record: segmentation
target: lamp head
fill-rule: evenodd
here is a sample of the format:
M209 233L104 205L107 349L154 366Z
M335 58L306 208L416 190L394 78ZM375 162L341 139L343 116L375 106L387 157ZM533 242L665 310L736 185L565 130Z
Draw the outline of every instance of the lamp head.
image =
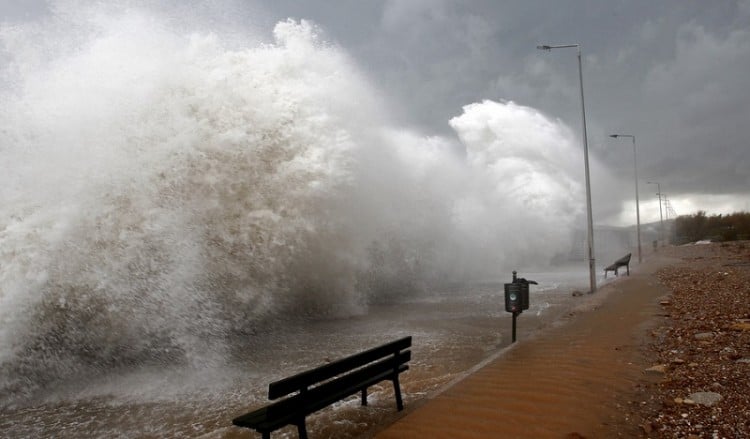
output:
M609 136L609 137L616 138L620 137L619 136L618 134L612 134L610 135Z
M539 45L538 44L537 49L542 50L551 51L551 47L548 45Z

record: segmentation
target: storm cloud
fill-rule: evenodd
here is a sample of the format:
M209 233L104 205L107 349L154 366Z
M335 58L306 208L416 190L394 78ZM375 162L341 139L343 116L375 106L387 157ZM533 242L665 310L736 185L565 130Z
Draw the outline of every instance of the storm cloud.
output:
M226 27L254 26L261 40L277 22L289 18L306 19L318 25L327 40L343 49L389 105L393 123L410 127L426 136L443 136L460 141L448 121L461 115L465 106L489 100L528 106L568 126L581 143L581 119L575 49L536 51L537 44L581 43L590 153L592 157L592 189L595 223L632 224L634 200L632 148L629 139L610 139L611 133L636 135L642 221L658 220L657 188L645 182L658 181L678 214L691 214L695 208L715 213L748 210L750 201L749 144L745 126L750 118L750 0L724 0L713 2L694 0L647 1L541 0L502 2L489 1L399 0L356 2L341 0L284 0L245 2L228 0L206 3L163 1L159 7L165 14L199 13ZM55 3L33 2L0 4L5 33L17 22L53 13ZM583 180L582 156L579 177Z
M580 104L575 49L538 52L536 45L581 43L590 153L601 166L592 170L595 222L632 223L634 199L631 142L608 138L611 133L634 134L637 146L642 212L645 222L659 218L655 187L645 183L657 180L678 214L690 214L695 207L717 213L748 209L750 199L749 148L745 126L750 117L750 1L570 1L563 3L552 1L499 2L487 1L399 1L371 2L365 11L348 2L326 2L327 8L317 8L308 1L303 11L286 1L266 8L279 16L303 14L320 24L334 41L346 48L390 100L398 102L399 118L426 131L451 135L447 121L460 114L462 106L488 99L526 104L565 122L580 136Z

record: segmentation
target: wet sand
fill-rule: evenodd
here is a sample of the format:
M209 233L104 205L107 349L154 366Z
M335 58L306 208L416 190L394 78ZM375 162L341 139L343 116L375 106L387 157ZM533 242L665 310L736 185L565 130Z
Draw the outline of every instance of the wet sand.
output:
M393 424L376 434L378 439L429 438L547 438L580 437L592 438L637 437L640 433L638 424L630 421L623 407L646 391L649 378L643 371L650 365L643 349L659 309L660 298L669 292L659 282L655 274L658 268L675 260L653 257L641 265L632 269L630 277L623 277L600 288L596 294L583 296L579 305L554 327L522 340L479 365L457 382L419 406L410 408Z

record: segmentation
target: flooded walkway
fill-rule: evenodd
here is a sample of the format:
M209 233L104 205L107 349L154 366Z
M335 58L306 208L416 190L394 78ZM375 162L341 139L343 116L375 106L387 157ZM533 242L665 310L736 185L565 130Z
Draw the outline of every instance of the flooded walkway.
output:
M407 414L376 436L380 439L429 438L493 438L638 437L638 425L631 425L624 418L622 405L637 401L645 366L638 347L647 340L648 328L658 310L658 298L667 293L653 274L657 263L643 266L628 278L623 278L600 289L596 294L586 297L586 303L572 312L577 315L561 325L526 339L521 335L518 343L478 367L457 383Z

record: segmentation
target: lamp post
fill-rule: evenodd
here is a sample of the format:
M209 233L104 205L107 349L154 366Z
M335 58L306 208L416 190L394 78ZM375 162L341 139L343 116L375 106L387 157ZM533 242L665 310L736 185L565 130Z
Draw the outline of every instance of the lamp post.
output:
M587 216L587 255L589 263L589 276L591 293L596 292L596 276L594 252L594 239L592 210L588 152L586 121L585 114L584 92L582 74L582 69L581 48L580 44L566 44L564 45L538 45L537 49L549 51L560 48L571 48L575 47L577 51L581 103L582 123L582 133L584 157L586 196Z
M638 179L637 169L636 150L636 141L634 135L624 134L612 134L609 136L613 138L624 137L628 137L632 139L633 149L634 165L635 187L636 212L637 226L638 257L639 264L642 262L641 237L640 224L639 202Z
M647 184L653 184L657 185L657 195L659 199L660 217L660 240L662 240L662 244L663 246L664 234L663 214L662 211L662 194L660 188L660 183L658 182L647 182Z

